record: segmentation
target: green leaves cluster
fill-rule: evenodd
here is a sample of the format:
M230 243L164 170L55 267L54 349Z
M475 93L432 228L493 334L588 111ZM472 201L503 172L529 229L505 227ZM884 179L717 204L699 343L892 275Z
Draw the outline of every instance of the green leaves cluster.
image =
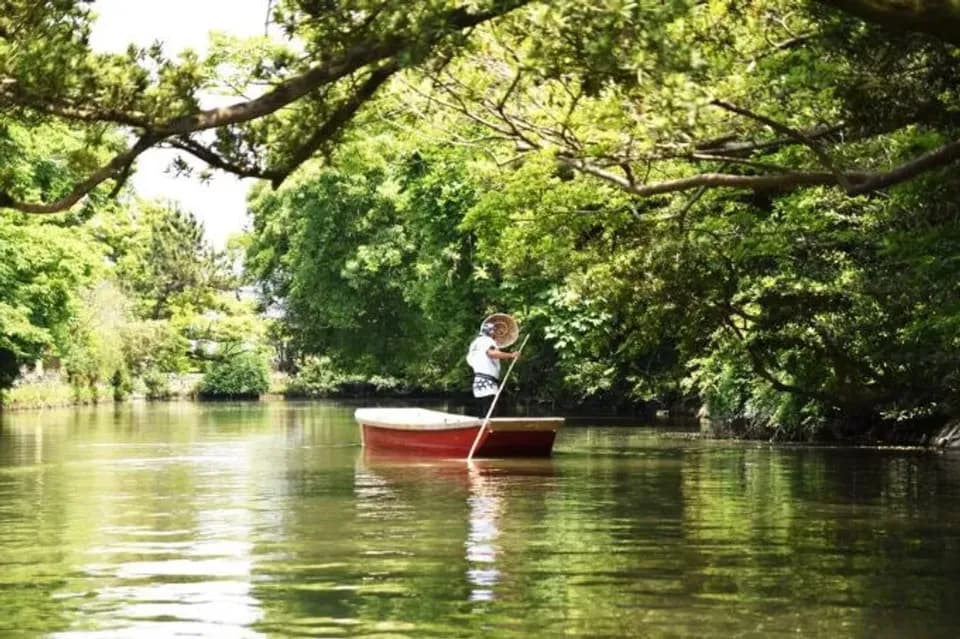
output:
M189 339L207 338L226 343L262 340L264 329L252 306L225 299L223 294L238 285L223 257L210 248L196 219L174 203L140 202L126 194L118 201L92 196L78 211L39 218L7 210L0 214L0 390L11 387L22 369L44 359L47 370L61 368L81 399L98 399L102 386L115 379L114 389L127 389L130 378L153 377L197 366ZM60 189L72 179L70 163L63 159L88 144L84 134L59 126L27 127L17 121L5 121L0 136L0 176L10 192L27 193ZM83 151L95 157L104 151L102 146L92 146Z
M277 192L260 191L252 201L255 239L248 252L248 269L267 284L267 291L283 301L296 352L328 356L335 365L363 374L405 377L416 386L456 383L464 373L443 363L461 360L462 343L479 319L481 300L471 280L471 237L457 228L464 209L474 197L462 164L440 153L410 151L402 141L392 148L387 140L374 139L353 145L339 168L314 168Z
M200 396L206 398L255 399L269 390L269 371L263 357L252 351L245 351L234 355L212 362L203 377L197 390Z
M9 386L18 373L19 365L40 357L54 342L53 331L71 316L74 291L83 283L87 281L91 272L97 268L96 255L89 252L89 247L77 238L74 230L46 224L19 224L8 218L0 217L0 327L0 352L4 367L0 379L0 388Z
M456 379L441 372L459 364L462 347L484 310L508 310L537 338L518 373L527 393L553 399L653 400L705 409L716 423L754 434L792 438L882 436L906 429L917 435L957 414L958 290L949 270L956 259L957 183L948 169L893 182L884 194L853 197L854 186L926 153L945 150L957 137L955 49L929 38L882 31L815 3L714 1L708 2L629 3L625 2L532 4L473 34L469 45L437 69L392 87L362 119L368 138L348 137L330 164L304 171L294 184L253 199L256 238L248 261L271 293L288 304L288 328L300 354L326 356L339 371L380 372L452 388Z
M116 224L105 238L112 245L117 274L127 292L137 301L138 315L151 319L168 319L177 314L211 307L216 291L227 282L228 272L219 255L207 244L202 227L191 213L185 211L176 203L143 202L130 209L131 217Z
M960 155L960 85L952 3L741 1L458 2L274 2L273 20L290 42L220 42L205 61L188 52L174 60L158 47L101 57L87 51L88 5L59 1L34 12L27 2L11 2L0 29L17 35L0 43L0 99L16 122L0 139L0 204L28 210L33 199L70 207L82 175L98 175L81 210L50 224L65 227L104 209L96 185L120 181L140 151L163 142L237 174L264 177L280 190L257 190L247 268L287 313L279 333L302 358L321 357L338 373L389 376L408 386L448 389L466 385L461 351L485 312L510 311L541 341L530 349L520 380L545 398L654 399L704 405L715 420L760 434L805 437L831 430L842 436L926 426L957 416L958 290L951 274L957 258L957 182L950 169ZM217 303L216 265L188 214L163 207L131 213L135 232L104 234L134 316L175 323L194 339L206 330L195 316ZM6 274L4 347L14 360L42 350L48 325L67 324L71 296L49 293L50 304L25 302L29 276L12 256ZM226 110L200 110L199 90L271 88ZM30 123L71 122L22 160ZM127 151L112 127L124 127L139 140ZM240 321L208 331L242 335L250 326ZM32 241L11 224L15 244Z

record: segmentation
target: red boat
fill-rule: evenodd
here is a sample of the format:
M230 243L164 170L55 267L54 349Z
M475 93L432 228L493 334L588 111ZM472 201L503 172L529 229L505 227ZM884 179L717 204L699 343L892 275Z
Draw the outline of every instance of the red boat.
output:
M486 458L499 457L550 457L556 434L565 419L556 417L534 418L493 418L484 426L484 419L419 408L364 408L355 410L355 418L359 424L363 446L371 452L412 455L436 458L467 458L482 427L473 456Z

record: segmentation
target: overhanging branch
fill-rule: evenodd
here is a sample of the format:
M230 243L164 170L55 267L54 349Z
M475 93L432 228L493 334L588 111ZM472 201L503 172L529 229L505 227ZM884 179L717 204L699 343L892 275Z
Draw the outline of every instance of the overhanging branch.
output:
M606 163L585 156L580 150L565 143L565 136L532 124L503 108L505 99L492 104L482 97L474 99L484 115L475 113L454 88L434 78L434 85L442 89L453 100L445 102L429 97L432 101L494 131L502 136L513 139L526 150L542 150L554 152L558 160L576 170L595 177L638 197L647 197L696 189L725 188L760 191L791 191L808 187L839 187L850 195L868 194L911 179L927 171L946 166L960 159L960 140L945 145L887 171L839 170L824 149L822 139L840 132L839 126L825 126L806 131L799 131L721 100L713 101L717 106L763 123L786 138L765 142L740 143L731 136L694 145L695 151L683 153L653 154L643 157L616 157ZM706 172L680 178L652 182L635 180L631 163L644 162L648 165L666 160L718 161L745 165L760 174L747 175L730 173ZM744 159L759 151L779 148L791 144L806 144L815 154L828 171L809 171ZM610 170L611 165L620 167L621 173ZM517 89L512 83L510 91Z
M215 151L185 136L166 141L169 146L186 152L201 160L210 166L236 175L243 178L274 179L280 176L279 172L269 170L254 166L231 162Z
M684 191L701 187L714 188L730 188L760 191L790 191L806 187L820 186L844 188L849 195L862 195L872 193L909 180L925 172L946 166L960 159L960 139L947 144L885 172L848 171L838 174L821 171L795 171L766 175L743 175L719 173L704 173L687 177L650 183L636 184L624 177L596 166L581 158L558 154L558 159L573 168L601 179L636 196L645 197Z
M76 184L72 190L65 196L53 202L41 204L17 201L5 192L0 192L0 207L12 208L23 212L35 214L47 214L60 212L68 209L102 183L109 179L124 178L129 172L130 167L139 155L156 144L156 140L149 136L144 136L128 150L115 156L111 161L86 179Z
M901 165L894 169L884 173L873 174L861 183L852 187L848 192L852 195L858 195L880 190L911 179L927 171L936 169L952 163L960 159L960 139L937 148Z
M271 179L272 186L276 188L280 186L287 176L308 159L324 144L337 135L352 118L362 105L366 103L385 82L401 68L400 64L395 61L391 61L372 72L365 82L355 91L351 97L338 107L323 124L314 133L310 138L293 153L283 168L277 171Z
M227 171L237 167L222 158L215 159L213 152L201 146L182 142L192 133L244 123L265 117L307 96L321 87L335 83L370 65L385 63L373 73L365 86L372 92L391 74L404 66L415 64L448 33L468 29L505 14L531 0L504 0L493 4L490 10L474 13L463 7L454 8L437 17L425 31L414 31L356 45L341 55L282 82L272 90L254 99L239 102L223 108L206 109L151 124L142 114L99 111L94 108L67 104L60 99L16 93L17 105L68 120L122 123L140 130L140 139L133 147L117 155L106 165L74 186L69 195L54 202L44 203L19 202L7 193L0 192L0 207L14 208L29 213L50 213L64 210L72 206L106 180L123 174L137 157L147 149L172 138L180 138L179 147L199 157L212 159ZM326 139L340 131L369 96L364 97L359 94L340 107L316 135L312 136L294 157L295 164L285 166L287 172L306 159L302 154L311 148L315 149ZM10 93L16 84L6 80L0 88L0 98Z

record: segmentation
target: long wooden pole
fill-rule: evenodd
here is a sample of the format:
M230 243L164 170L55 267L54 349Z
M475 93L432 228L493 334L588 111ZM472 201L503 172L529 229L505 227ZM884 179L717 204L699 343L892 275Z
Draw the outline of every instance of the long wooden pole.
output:
M468 461L472 459L477 447L484 432L488 425L497 402L516 361L515 357L511 362L503 379L499 385L497 391L474 441L467 457ZM521 354L529 337L527 334L516 353Z

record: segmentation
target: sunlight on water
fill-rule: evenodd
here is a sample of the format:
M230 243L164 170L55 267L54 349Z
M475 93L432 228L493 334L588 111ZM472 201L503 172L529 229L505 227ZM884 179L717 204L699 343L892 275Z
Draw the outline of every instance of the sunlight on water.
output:
M360 448L351 408L332 403L252 405L156 404L3 415L0 437L0 636L101 637L609 637L759 637L776 636L953 637L960 621L960 595L953 585L960 566L960 456L911 450L780 447L669 436L653 428L573 426L560 433L552 460L419 461L373 458Z

